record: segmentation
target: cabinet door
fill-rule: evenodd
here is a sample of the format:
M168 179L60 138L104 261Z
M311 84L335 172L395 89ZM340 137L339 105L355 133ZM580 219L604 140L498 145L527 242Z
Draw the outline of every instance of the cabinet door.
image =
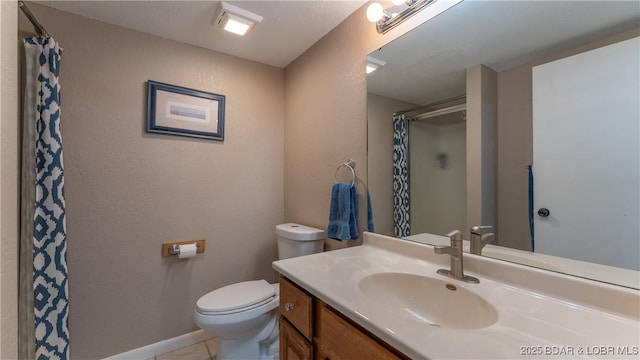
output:
M280 277L280 314L287 318L291 324L303 334L307 339L311 340L312 332L311 320L312 304L312 300L311 296L284 277Z
M308 360L312 359L312 345L288 322L282 315L280 318L280 324L279 355L281 360Z
M401 359L392 352L378 342L349 323L323 304L318 304L317 308L314 341L315 358L319 360L326 360L324 359L337 360L341 359L348 360L380 360Z

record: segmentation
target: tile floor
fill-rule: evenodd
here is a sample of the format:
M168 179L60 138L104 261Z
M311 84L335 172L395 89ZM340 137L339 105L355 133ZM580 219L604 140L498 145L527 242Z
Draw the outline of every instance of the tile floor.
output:
M212 339L189 346L164 354L158 356L152 359L147 360L215 360L216 358L219 342L218 338L212 338Z

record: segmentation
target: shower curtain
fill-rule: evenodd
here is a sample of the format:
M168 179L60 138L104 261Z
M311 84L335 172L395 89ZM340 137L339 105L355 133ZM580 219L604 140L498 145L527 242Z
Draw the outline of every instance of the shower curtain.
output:
M23 115L21 235L20 252L19 359L69 359L68 305L68 293L66 251L66 236L63 159L60 119L60 98L59 69L62 50L53 38L43 37L33 37L24 40L26 62L25 67L26 76Z
M394 225L394 235L397 237L405 237L410 235L409 171L408 164L409 142L408 123L405 119L405 115L394 115L393 120L393 193L394 203L393 207Z

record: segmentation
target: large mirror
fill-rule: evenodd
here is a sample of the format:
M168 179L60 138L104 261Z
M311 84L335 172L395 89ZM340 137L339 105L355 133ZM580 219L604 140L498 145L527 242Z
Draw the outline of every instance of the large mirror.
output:
M368 73L368 185L373 207L373 218L377 233L438 245L449 244L445 234L456 228L464 233L466 251L633 288L640 288L640 65L640 1L465 1L370 54L367 60L376 70Z

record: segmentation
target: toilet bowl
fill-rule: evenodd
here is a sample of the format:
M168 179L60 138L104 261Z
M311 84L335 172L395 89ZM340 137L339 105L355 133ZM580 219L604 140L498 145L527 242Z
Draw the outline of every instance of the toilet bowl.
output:
M279 284L270 284L264 280L255 280L236 283L211 291L198 299L194 312L194 321L203 330L220 338L220 342L217 359L272 360L278 359L278 326ZM280 259L322 252L324 243L324 231L292 223L277 225L276 229Z
M264 280L257 280L233 284L210 292L197 301L193 319L199 327L207 332L220 337L220 346L218 352L218 359L277 359L277 350L279 290L278 284L270 284Z

